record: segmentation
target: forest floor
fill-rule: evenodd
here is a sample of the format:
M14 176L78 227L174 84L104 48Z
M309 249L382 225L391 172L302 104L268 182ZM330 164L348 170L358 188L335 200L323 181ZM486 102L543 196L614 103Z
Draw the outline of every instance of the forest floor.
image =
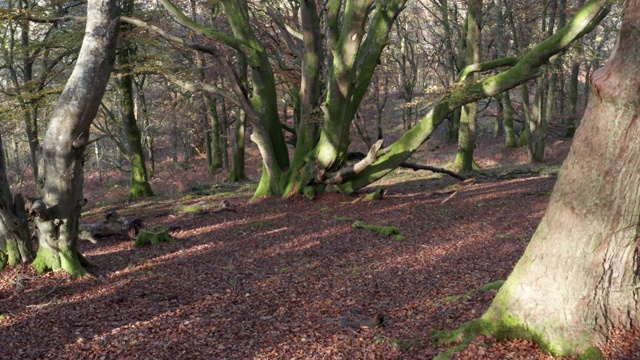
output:
M483 286L506 278L524 250L545 211L556 176L540 174L497 176L527 163L524 149L504 149L500 141L489 140L479 143L476 157L479 165L492 171L463 182L424 171L399 170L356 196L324 194L312 201L300 196L249 202L256 183L232 184L222 182L222 175L207 175L202 159L195 160L188 171L161 163L152 184L159 196L127 203L127 179L117 174L105 175L87 174L85 195L89 200L83 222L99 222L106 210L117 210L122 216L142 218L146 226L162 225L172 230L173 242L133 249L129 238L101 238L98 244L80 243L81 252L93 263L92 276L74 279L59 271L36 276L30 267L17 267L0 272L0 358L23 359L431 359L448 348L435 341L433 330L453 329L483 314L497 291ZM482 337L455 359L551 359L529 341L498 342ZM640 359L639 333L617 333L601 348L609 359ZM440 166L451 160L456 144L423 149L412 161ZM560 164L571 142L555 139L548 144L546 167ZM397 226L401 239L353 227L355 220L374 225ZM349 327L347 322L372 318L383 314L385 325L367 330ZM389 191L381 201L365 201L361 195L383 186ZM189 213L183 205L201 204L205 211ZM248 162L249 172L254 179L258 163ZM233 210L215 211L225 199Z

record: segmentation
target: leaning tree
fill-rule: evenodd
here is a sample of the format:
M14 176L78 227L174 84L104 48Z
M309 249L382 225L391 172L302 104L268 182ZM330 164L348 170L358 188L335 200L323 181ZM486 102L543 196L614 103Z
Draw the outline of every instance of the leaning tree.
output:
M35 200L30 209L36 223L39 246L33 265L40 272L49 269L62 269L74 275L83 275L85 271L82 265L86 260L77 250L80 212L85 201L83 197L83 182L84 152L89 140L90 126L96 114L113 66L117 34L119 22L116 16L116 0L89 0L87 6L87 21L85 34L75 67L58 101L42 143L42 158L43 166L41 170L43 189L43 197Z

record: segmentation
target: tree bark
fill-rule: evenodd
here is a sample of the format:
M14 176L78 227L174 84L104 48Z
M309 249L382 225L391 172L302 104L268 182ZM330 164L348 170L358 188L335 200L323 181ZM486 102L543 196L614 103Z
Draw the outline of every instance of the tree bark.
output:
M32 210L39 240L38 252L33 264L39 273L49 269L62 269L74 275L81 275L86 273L82 265L88 263L77 250L80 211L84 203L83 192L83 174L84 152L88 143L90 126L96 114L110 75L113 63L119 22L116 17L115 0L92 0L88 2L86 30L77 62L52 114L43 142L44 197L33 203Z
M638 241L640 237L640 144L640 102L637 97L637 90L640 86L640 42L640 0L627 1L618 45L611 58L605 66L594 73L591 84L592 92L587 108L569 154L563 165L546 213L523 256L482 318L507 336L521 336L525 334L541 343L543 347L557 355L564 355L584 351L596 343L604 341L613 328L629 329L640 321L638 259Z

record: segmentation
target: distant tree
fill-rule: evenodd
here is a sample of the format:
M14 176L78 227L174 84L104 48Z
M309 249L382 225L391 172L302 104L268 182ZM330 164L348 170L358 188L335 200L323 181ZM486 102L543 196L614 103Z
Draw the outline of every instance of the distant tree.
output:
M638 299L640 295L638 245L640 233L640 104L637 94L640 83L640 0L626 1L619 41L609 61L593 74L591 84L592 91L585 114L577 131L569 154L563 165L546 213L524 254L487 311L480 319L480 329L509 338L523 337L535 340L545 349L559 356L588 351L597 354L593 346L606 340L612 329L630 329L637 326L640 316Z
M134 99L135 97L133 76L134 66L132 57L135 50L135 45L130 38L132 26L128 24L122 24L123 28L121 32L121 40L117 58L120 68L120 72L117 77L116 82L120 98L120 112L128 146L128 157L131 163L131 171L129 189L129 199L133 200L141 197L154 195L149 180L144 151L142 143L142 135L138 123L137 115L135 110ZM131 15L134 10L134 0L121 0L120 10L123 15Z
M119 22L116 16L116 0L90 0L87 5L87 17L86 30L79 55L73 71L58 101L42 143L43 169L43 197L34 201L31 210L37 229L39 245L36 257L33 264L39 273L48 269L62 269L74 275L83 275L86 271L83 266L87 261L77 250L80 212L85 202L83 194L84 153L89 141L89 129L95 117L111 73L114 58Z

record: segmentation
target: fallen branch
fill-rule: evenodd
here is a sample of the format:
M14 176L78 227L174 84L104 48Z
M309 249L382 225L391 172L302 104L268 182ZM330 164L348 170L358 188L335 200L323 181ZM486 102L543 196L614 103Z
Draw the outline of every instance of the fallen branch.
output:
M399 167L411 169L415 171L420 170L425 170L448 175L463 181L469 179L467 177L446 169L427 165L422 165L409 162L404 162L399 165ZM362 160L367 156L363 153L359 152L351 152L347 155L349 160ZM384 154L384 150L379 153L380 155Z
M399 165L403 168L407 168L411 169L415 171L422 170L426 170L438 173L443 173L458 179L462 181L466 180L469 178L449 170L442 168L435 167L427 165L422 165L408 162L404 162Z
M80 227L81 231L79 236L83 239L96 243L93 237L106 237L116 235L121 236L126 234L133 239L136 237L139 231L143 226L143 221L139 218L134 218L128 219L119 215L116 211L110 211L105 214L105 221L97 223L81 224Z

